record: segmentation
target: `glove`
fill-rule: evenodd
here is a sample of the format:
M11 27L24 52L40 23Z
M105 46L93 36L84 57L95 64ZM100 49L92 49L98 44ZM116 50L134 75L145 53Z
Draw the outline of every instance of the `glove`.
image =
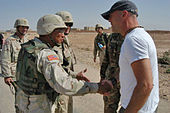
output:
M105 94L107 93L113 89L113 86L111 81L109 80L103 80L99 83L98 84L99 86L98 93L106 95Z

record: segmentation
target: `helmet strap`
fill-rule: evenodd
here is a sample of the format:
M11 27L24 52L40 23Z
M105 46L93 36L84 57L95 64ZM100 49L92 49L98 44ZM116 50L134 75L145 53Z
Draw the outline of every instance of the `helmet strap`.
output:
M53 44L54 46L58 46L58 45L54 40L51 35L50 33L49 38Z
M26 34L21 33L18 28L17 26L17 29L16 29L19 34L19 35L24 36Z

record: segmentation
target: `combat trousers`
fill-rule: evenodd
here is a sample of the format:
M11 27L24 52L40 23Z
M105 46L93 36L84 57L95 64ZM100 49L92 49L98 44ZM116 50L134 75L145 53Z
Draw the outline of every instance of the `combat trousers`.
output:
M73 100L72 96L68 96L60 94L56 99L56 101L55 101L53 106L52 108L52 110L53 108L52 113L73 113Z
M117 85L115 85L113 89L111 91L109 96L103 96L104 104L104 113L117 113L117 111L120 99L120 94L119 90L120 88L118 83Z
M114 69L109 65L106 70L106 74L105 72L106 76L105 79L110 80L111 78L113 82L114 81L115 82L113 87L115 87L110 91L110 95L108 96L103 96L104 104L104 113L117 113L117 110L119 106L120 96L120 83L118 82L117 81L115 77L116 76L115 73L116 75L115 69Z
M105 51L99 51L99 55L100 65L101 66L105 55Z

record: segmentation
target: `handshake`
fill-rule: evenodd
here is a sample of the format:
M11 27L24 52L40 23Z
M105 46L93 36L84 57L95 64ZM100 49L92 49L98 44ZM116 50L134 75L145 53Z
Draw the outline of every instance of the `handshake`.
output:
M109 95L109 93L113 88L113 84L111 80L101 80L98 84L99 87L98 92L99 93L105 95Z
M101 80L98 84L97 82L99 88L97 93L99 93L103 95L107 95L105 96L109 95L109 90L110 92L113 88L113 85L116 83L112 80L108 80L102 79ZM90 81L84 74L87 70L88 69L84 69L84 70L78 73L76 77L78 81L79 80L82 80L87 82L91 82Z

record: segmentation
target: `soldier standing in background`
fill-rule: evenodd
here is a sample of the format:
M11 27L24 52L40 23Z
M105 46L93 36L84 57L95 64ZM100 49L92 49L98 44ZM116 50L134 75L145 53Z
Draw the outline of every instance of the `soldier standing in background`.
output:
M4 38L3 34L0 34L0 50L2 50L2 47Z
M111 33L108 38L108 43L106 47L106 52L102 63L100 72L101 78L101 80L105 79L114 81L114 89L112 89L109 96L103 96L104 104L104 113L117 113L116 111L118 107L118 104L120 100L120 94L119 89L120 91L119 76L119 69L118 60L119 62L120 49L123 42L123 38L122 38L121 34L117 33Z
M108 35L104 32L103 31L103 26L100 24L96 24L96 25L95 29L98 34L97 35L94 40L94 48L93 52L94 58L94 62L96 62L96 58L97 54L98 54L100 62L100 66L101 66L105 53L106 46L107 42Z
M16 65L18 57L19 52L21 47L21 44L27 42L28 40L27 36L26 38L27 31L28 33L29 25L27 19L21 18L22 19L18 19L15 21L14 28L16 28L16 32L12 35L6 39L4 45L2 47L2 55L1 53L2 61L2 74L4 78L5 83L9 85L11 85L11 81L12 83L14 79L15 81L15 75Z
M3 42L4 38L3 34L0 34L0 78L1 76L1 55L2 47L4 40Z
M69 38L68 36L71 30L71 28L73 25L73 19L71 13L67 11L62 11L58 12L55 14L61 16L64 22L67 27L67 28L64 34L65 34L65 38L64 39L63 44L66 44L67 45L69 50L71 54L71 59L69 59L70 61L69 65L70 63L70 66L69 66L72 71L74 71L74 64L76 64L76 59L73 49L70 47Z
M21 46L21 44L27 42L28 40L26 36L27 33L29 28L28 20L23 18L22 18L15 20L14 28L16 28L16 32L5 40L5 42L2 47L1 62L2 75L4 78L4 82L10 86L10 90L11 89L13 88L12 84L16 79L15 75L16 73L16 67L18 56ZM15 105L17 111L17 109L17 105L15 101ZM19 113L18 112L18 111L15 112Z
M111 81L104 80L99 83L86 82L81 80L86 80L82 73L79 74L79 79L74 78L64 69L62 65L64 61L63 60L63 50L62 45L64 38L64 33L67 27L65 26L64 22L60 16L56 15L45 15L38 20L37 27L37 31L40 37L39 38L35 38L24 44L23 44L20 52L18 58L16 75L17 85L17 89L16 100L18 103L20 112L25 113L51 113L51 108L52 102L56 100L55 96L58 96L58 93L68 95L83 95L89 93L97 93L104 94L109 91L113 88Z
M68 36L71 30L71 28L73 25L73 19L71 13L67 11L60 11L55 14L61 16L64 22L67 27L64 34L65 34L65 36L62 44L63 52L62 51L63 55L63 62L62 67L70 74L74 76L75 76L78 74L72 71L74 71L74 65L76 62L76 58L74 53L71 47L70 46L69 39L68 41ZM72 96L68 96L60 94L57 98L56 102L54 103L57 108L56 107L55 113L73 113L73 100Z

